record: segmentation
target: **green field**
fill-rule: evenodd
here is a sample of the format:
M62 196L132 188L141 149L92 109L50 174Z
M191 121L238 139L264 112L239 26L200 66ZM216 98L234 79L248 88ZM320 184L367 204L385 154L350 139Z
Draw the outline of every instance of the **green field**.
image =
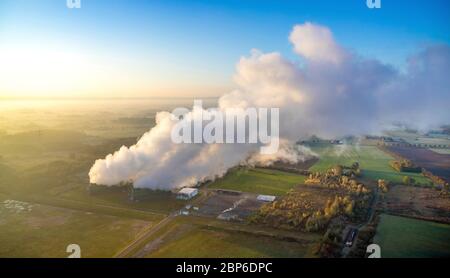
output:
M282 241L267 237L250 235L237 232L229 232L214 230L203 228L195 228L186 232L159 248L154 252L149 255L149 257L169 258L179 257L194 258L258 258L293 257L295 258L311 256L313 244L302 244L294 242Z
M58 101L52 109L24 108L13 109L7 104L0 117L0 257L67 257L66 248L68 244L80 244L82 257L111 257L131 241L144 228L162 219L167 211L172 211L183 206L183 202L177 201L170 193L146 192L137 196L143 200L139 202L130 202L126 190L106 188L100 194L89 194L86 189L89 184L88 172L96 159L101 158L124 145L134 144L137 138L154 125L154 112L141 108L147 111L129 109L103 114L94 104L93 110L85 111L85 104L75 107L61 107ZM8 199L25 201L33 205L33 210L18 213L5 208L1 202Z
M88 193L85 186L81 186L58 195L62 198L91 204L96 204L146 211L158 213L168 213L181 208L186 205L186 201L176 199L176 194L169 192L162 191L140 190L135 190L135 202L130 202L128 193L124 190L120 188L105 188L99 192L91 194Z
M380 245L382 257L389 258L419 258L446 257L450 257L450 225L440 224L432 222L394 216L383 214L377 229L377 233L374 239L374 243Z
M66 248L69 244L78 244L81 248L81 257L111 257L132 240L145 228L154 223L152 222L78 211L28 203L31 210L19 211L5 207L3 200L0 204L0 257L49 257L60 258L67 257Z
M320 155L319 161L311 167L310 171L324 171L333 166L338 164L350 166L355 162L359 162L361 167L363 170L363 177L375 180L384 179L393 183L401 184L404 176L409 176L415 179L418 184L428 185L430 180L417 173L400 173L395 170L389 165L389 161L394 160L390 155L380 150L375 146L365 146L343 145L320 144L312 146L311 149L315 152Z
M231 171L224 177L209 185L210 188L221 189L235 190L260 194L264 194L280 196L286 193L296 185L304 183L306 177L299 175L275 170L255 168L257 169L251 169L239 168Z
M187 203L175 199L173 193L152 191L136 191L135 197L139 201L131 202L126 188L104 188L94 192L87 192L89 170L95 160L115 151L123 145L130 145L154 124L154 112L144 107L140 109L125 109L111 113L102 113L95 102L92 111L79 111L61 107L57 110L23 109L3 111L0 120L0 257L67 257L65 250L68 244L80 244L82 257L111 257L129 243L144 229L163 219L167 214L183 207ZM316 234L301 235L308 243L303 244L285 241L230 229L233 223L222 223L222 228L211 228L208 223L198 223L210 219L179 223L179 218L156 233L151 243L159 246L147 256L157 257L310 257L313 246L320 240ZM387 165L392 158L374 147L352 147L340 150L331 145L311 147L322 156L313 169L321 171L339 163L349 165L356 161L360 161L365 177L376 179L381 178L400 183L404 174L396 172ZM281 196L305 180L304 176L275 170L239 168L232 170L224 177L209 185L210 187ZM17 212L6 208L2 202L7 199L21 200L32 204L32 210ZM409 174L419 182L427 180L416 174ZM158 240L163 235L167 234L161 244Z

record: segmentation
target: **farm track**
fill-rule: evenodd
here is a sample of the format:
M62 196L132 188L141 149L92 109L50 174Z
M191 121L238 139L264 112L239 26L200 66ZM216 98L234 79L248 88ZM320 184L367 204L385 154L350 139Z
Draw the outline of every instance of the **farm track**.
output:
M150 227L137 238L123 249L114 256L116 258L125 258L130 257L134 254L140 251L135 249L141 246L153 235L173 220L176 216L176 214L171 214L155 225Z
M361 229L365 227L371 223L375 215L376 209L378 203L379 197L379 193L378 189L377 189L371 201L371 203L367 216L367 220L364 222L358 225L350 225L345 229L343 230L352 229L352 228L358 230L358 233L353 242L355 243L358 237L359 231ZM355 248L356 244L354 244L349 248L345 246L341 252L343 258L346 258L351 251Z

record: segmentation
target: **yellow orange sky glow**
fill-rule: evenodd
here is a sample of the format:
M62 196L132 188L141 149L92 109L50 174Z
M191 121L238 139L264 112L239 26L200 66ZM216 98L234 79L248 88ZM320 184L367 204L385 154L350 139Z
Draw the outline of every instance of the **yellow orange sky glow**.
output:
M79 51L53 49L37 46L19 47L0 47L0 97L13 98L17 97L22 98L30 97L35 98L43 97L47 98L86 97L152 97L198 95L215 95L223 93L229 89L219 84L208 84L202 85L200 80L191 81L188 73L186 77L176 73L172 76L163 76L155 69L151 67L151 61L144 66L126 61L110 59L103 59L99 56Z

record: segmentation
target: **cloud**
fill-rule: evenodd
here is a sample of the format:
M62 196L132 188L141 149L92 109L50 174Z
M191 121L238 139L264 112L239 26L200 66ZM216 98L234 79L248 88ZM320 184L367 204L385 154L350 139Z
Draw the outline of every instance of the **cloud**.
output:
M201 182L221 177L231 168L238 165L268 165L278 160L295 163L312 155L308 150L296 147L293 142L314 135L331 138L380 132L385 124L397 121L426 128L449 120L449 80L450 54L448 45L431 47L412 57L409 61L408 73L401 73L391 66L372 59L365 58L349 52L337 43L328 28L310 23L294 26L290 36L295 51L305 61L300 65L283 57L279 52L265 53L255 49L247 56L238 61L234 78L237 89L219 98L218 109L260 107L279 107L281 147L278 153L264 156L259 154L259 145L251 144L174 144L171 140L171 131L176 122L167 111L157 114L157 125L143 136L136 145L122 148L116 152L96 161L89 173L91 183L114 185L124 181L132 181L136 187L170 190L176 188L194 186ZM195 116L191 112L183 119L190 122Z
M338 64L345 60L348 55L345 50L336 43L330 30L325 27L308 22L304 24L295 26L289 37L290 42L293 44L295 52L309 61L320 62L329 62Z
M399 75L381 91L378 97L380 109L380 120L387 123L394 121L406 124L413 128L425 131L445 124L449 124L450 116L450 80L449 76L450 70L450 47L447 45L434 45L423 50L409 59L407 72Z

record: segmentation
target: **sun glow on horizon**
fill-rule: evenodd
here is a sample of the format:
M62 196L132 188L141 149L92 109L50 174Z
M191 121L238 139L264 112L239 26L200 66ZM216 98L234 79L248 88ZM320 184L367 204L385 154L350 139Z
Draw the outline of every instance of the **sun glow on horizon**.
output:
M191 81L185 76L175 74L168 77L158 74L158 69L152 66L151 62L135 62L124 59L116 59L78 50L59 48L55 49L41 46L25 46L21 45L17 47L7 46L0 47L0 98L53 98L116 97L182 97L188 95L212 96L226 92L229 88L220 84L207 84L203 86Z
M109 69L95 62L94 59L81 51L54 49L36 46L4 47L0 48L0 95L3 97L55 97L80 95L96 89L101 84L103 84L107 77L111 73Z

